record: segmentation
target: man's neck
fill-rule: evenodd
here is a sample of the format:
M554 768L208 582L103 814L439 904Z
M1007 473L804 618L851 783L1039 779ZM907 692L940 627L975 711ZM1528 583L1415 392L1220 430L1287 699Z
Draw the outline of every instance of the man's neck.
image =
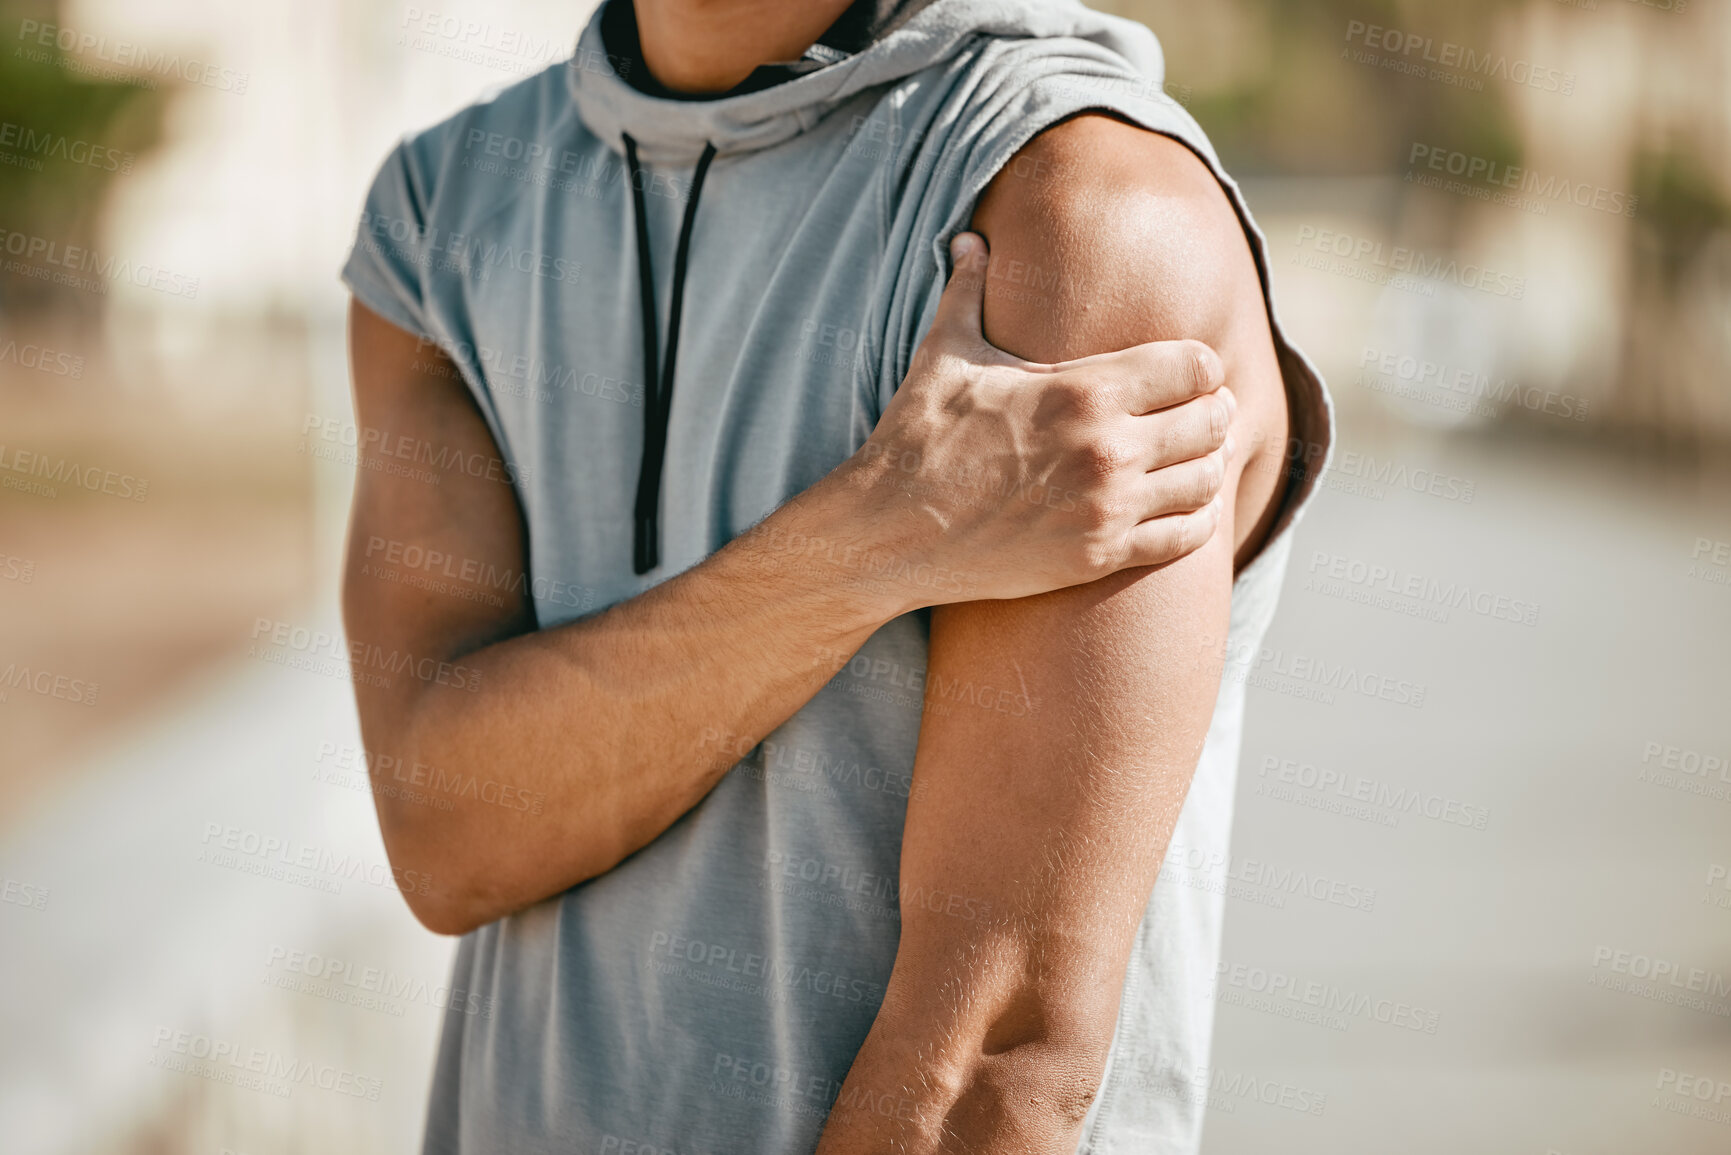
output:
M762 64L796 59L818 39L849 6L850 0L633 0L643 61L653 77L665 87L682 93L701 94L723 92L741 83Z

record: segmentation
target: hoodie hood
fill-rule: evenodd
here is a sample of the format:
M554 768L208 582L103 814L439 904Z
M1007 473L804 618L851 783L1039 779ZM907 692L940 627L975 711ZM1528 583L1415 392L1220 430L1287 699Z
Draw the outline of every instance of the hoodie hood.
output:
M867 48L801 76L759 91L701 101L665 99L638 91L613 68L602 32L603 5L591 18L566 69L567 84L579 115L590 132L623 154L623 135L633 137L643 161L690 164L709 144L721 155L773 147L810 128L835 108L865 90L892 83L951 58L976 37L1039 38L1067 37L1089 41L1119 56L1155 87L1163 79L1163 59L1157 39L1142 25L1097 14L1074 0L934 0Z

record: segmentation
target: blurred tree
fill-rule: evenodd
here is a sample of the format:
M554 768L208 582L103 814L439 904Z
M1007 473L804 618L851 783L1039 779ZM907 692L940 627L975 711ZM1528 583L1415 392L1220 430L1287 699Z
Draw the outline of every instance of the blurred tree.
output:
M1201 13L1176 0L1095 0L1095 6L1145 22L1162 36L1170 79L1190 90L1189 109L1204 126L1229 167L1248 174L1285 173L1324 176L1390 172L1401 167L1414 140L1436 141L1501 162L1519 163L1520 148L1506 102L1494 84L1479 91L1416 78L1354 58L1367 29L1375 27L1489 51L1496 41L1497 21L1524 0L1456 0L1446 5L1408 0L1215 0L1209 7L1231 9L1231 17Z
M1731 322L1725 310L1731 303L1731 196L1706 161L1715 154L1700 142L1664 139L1638 151L1633 163L1633 189L1641 205L1631 233L1631 274L1624 288L1623 387L1614 395L1612 415L1620 425L1668 447L1693 445L1710 437L1727 437L1731 380Z
M1689 264L1701 253L1715 233L1731 226L1731 205L1726 192L1700 159L1710 151L1699 146L1669 142L1658 147L1644 149L1635 157L1633 188L1641 206L1635 240L1637 248L1662 283L1673 287L1683 280Z
M1731 56L1731 8L1694 4L1684 13L1662 6L1559 4L1554 0L1214 0L1203 6L1172 0L1089 0L1095 6L1145 22L1162 37L1169 83L1208 132L1229 168L1243 175L1309 178L1396 176L1409 169L1414 144L1424 143L1506 166L1532 164L1557 141L1531 139L1535 124L1573 142L1598 141L1614 152L1598 178L1638 197L1633 219L1589 212L1548 214L1548 243L1593 248L1608 234L1628 258L1602 289L1605 309L1582 309L1573 335L1556 343L1603 348L1593 327L1611 324L1616 365L1555 362L1558 378L1541 384L1607 399L1594 419L1622 430L1659 431L1669 441L1731 435L1731 128L1723 81ZM1401 244L1434 250L1469 249L1492 236L1508 247L1522 243L1514 210L1478 199L1404 186L1407 194L1379 201L1379 226ZM1408 74L1399 66L1441 56L1445 41L1473 52L1544 61L1579 76L1581 98L1553 103L1535 121L1530 92L1500 80L1459 84L1467 70L1452 68L1452 80ZM1524 260L1544 260L1543 248L1528 248ZM1520 364L1518 349L1505 351L1511 369ZM1546 173L1584 181L1583 172Z
M101 206L118 178L161 142L166 105L173 91L157 78L111 79L109 73L123 71L103 60L71 58L59 47L59 0L0 0L0 231L0 314L15 324L19 315L52 310L87 314L99 311L104 297L59 286L42 274L54 268L41 259L45 245L97 250Z

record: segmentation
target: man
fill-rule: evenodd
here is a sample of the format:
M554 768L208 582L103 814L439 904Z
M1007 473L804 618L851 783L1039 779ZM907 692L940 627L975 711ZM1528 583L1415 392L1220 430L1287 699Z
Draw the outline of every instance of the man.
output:
M1143 28L1057 0L610 0L585 30L573 58L403 142L378 175L348 269L357 416L423 460L465 463L428 476L374 455L357 482L344 601L350 636L383 653L439 659L439 676L357 680L369 755L421 765L429 793L377 798L392 864L429 881L409 904L431 930L462 935L453 985L491 1001L492 1015L448 1017L425 1138L427 1152L1190 1152L1199 1140L1195 1069L1206 1064L1220 898L1153 889L1167 842L1224 847L1244 694L1222 657L1254 646L1269 622L1296 519L1330 439L1326 395L1268 311L1259 238L1193 122L1159 92L1159 49Z

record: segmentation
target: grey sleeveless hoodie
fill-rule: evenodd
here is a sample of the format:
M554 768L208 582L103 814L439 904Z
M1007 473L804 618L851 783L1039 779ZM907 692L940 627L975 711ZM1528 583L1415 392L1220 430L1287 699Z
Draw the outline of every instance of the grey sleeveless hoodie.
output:
M1082 109L1105 108L1186 143L1214 169L1240 212L1267 285L1263 241L1197 125L1163 90L1161 50L1146 28L1060 0L935 0L871 45L764 89L702 102L648 96L619 77L595 16L570 60L501 90L396 147L372 186L344 279L362 303L453 357L509 466L527 520L534 608L546 628L629 598L704 558L841 463L865 441L930 323L947 274L947 244L992 178L1037 132ZM492 1016L451 1015L444 1025L428 1116L427 1153L789 1155L811 1151L879 1005L895 954L901 902L948 900L900 892L897 862L921 716L929 611L886 624L820 693L738 763L703 801L615 870L462 938L452 987L483 996ZM1224 900L1204 889L1155 887L1129 965L1111 1056L1080 1150L1146 1155L1197 1150ZM1214 719L1173 841L1193 853L1226 851L1247 671L1272 616L1294 532L1333 439L1329 405L1320 379L1273 326L1293 416L1292 474L1272 540L1234 582L1228 652Z

